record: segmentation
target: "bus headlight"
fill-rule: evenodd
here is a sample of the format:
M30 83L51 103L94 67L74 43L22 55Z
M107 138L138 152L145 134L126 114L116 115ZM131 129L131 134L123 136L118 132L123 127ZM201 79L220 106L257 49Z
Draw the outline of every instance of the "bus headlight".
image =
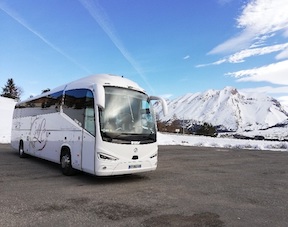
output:
M98 154L98 158L102 160L106 160L115 161L119 159L113 156L102 153L96 153Z

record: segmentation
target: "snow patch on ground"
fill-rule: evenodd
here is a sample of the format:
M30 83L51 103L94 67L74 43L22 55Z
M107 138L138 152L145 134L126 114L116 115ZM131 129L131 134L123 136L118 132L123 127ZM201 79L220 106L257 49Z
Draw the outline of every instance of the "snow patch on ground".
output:
M158 145L180 145L187 146L208 147L231 148L246 149L267 150L271 150L288 151L288 142L275 141L253 140L247 140L227 138L219 138L200 136L190 135L174 134L158 133Z

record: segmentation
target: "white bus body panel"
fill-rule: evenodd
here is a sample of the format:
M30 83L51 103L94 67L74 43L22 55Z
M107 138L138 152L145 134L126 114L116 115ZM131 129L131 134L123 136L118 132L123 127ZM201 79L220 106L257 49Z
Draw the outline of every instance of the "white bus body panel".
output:
M33 112L33 108L19 108L17 113L19 116L14 115L12 128L11 141L12 147L18 150L20 141L23 141L25 153L51 161L60 164L60 160L61 148L64 146L70 149L73 168L93 174L102 176L109 175L116 175L143 172L155 170L157 166L157 154L158 150L157 143L142 144L135 142L135 144L121 144L102 141L99 124L98 107L105 108L105 99L104 86L112 86L121 87L138 91L145 93L144 90L135 83L122 77L104 74L86 77L58 87L48 92L29 99L24 102L26 102L47 96L56 92L77 89L88 89L94 92L95 106L95 136L86 131L78 122L66 115L60 107L59 112L26 117L21 117L21 112L26 110L26 116ZM115 158L115 160L109 160L101 159L100 154L106 154Z
M18 150L19 142L21 139L24 143L24 149L25 153L48 160L53 162L60 163L60 154L62 146L66 146L70 148L73 162L72 164L75 169L81 170L81 166L82 162L81 159L82 139L83 129L79 128L76 122L62 113L54 113L56 114L51 114L28 117L15 119L12 127L14 130L13 134L13 138L11 138L11 146Z
M99 162L99 157L97 154L96 169L97 175L101 176L114 175L127 174L131 173L144 172L155 170L157 167L157 162L158 148L155 143L147 144L135 145L119 144L104 142L102 142L97 149L97 153L109 154L118 159L114 161L112 160L106 160ZM138 158L136 161L131 158L136 155Z
M88 173L95 174L95 160L96 156L95 147L95 137L90 134L84 130L83 131L83 135L82 154L82 169L83 171Z

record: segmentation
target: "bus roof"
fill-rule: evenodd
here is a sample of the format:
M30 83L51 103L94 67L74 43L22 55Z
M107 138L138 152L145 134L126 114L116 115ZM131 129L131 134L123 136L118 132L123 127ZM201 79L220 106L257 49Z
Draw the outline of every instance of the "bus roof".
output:
M145 90L142 88L136 83L122 76L120 76L109 74L96 74L98 75L93 75L81 78L77 80L68 83L57 87L47 92L41 94L20 102L24 102L42 97L59 91L75 89L79 89L83 88L92 89L94 84L105 86L111 86L127 88L139 91L145 93Z

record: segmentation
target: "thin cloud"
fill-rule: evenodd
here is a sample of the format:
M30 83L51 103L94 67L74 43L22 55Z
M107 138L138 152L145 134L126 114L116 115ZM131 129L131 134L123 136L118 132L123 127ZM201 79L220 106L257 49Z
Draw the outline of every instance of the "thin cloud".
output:
M251 93L257 92L255 93L260 93L275 94L279 94L288 93L288 86L273 87L271 86L264 86L262 87L257 87L241 89L238 91L242 92Z
M261 67L252 69L245 70L241 70L236 72L231 72L224 74L226 75L234 77L238 79L238 81L251 81L258 82L262 81L269 82L275 84L277 84L288 85L288 79L287 75L288 69L288 60L287 60L275 63Z
M276 56L277 61L278 60L281 60L287 58L288 58L288 47L286 48L280 53Z
M108 16L98 2L99 1L85 0L79 0L79 1L97 23L103 30L105 32L112 42L124 57L132 66L145 82L152 92L155 93L153 88L152 88L143 72L143 70L141 67L130 54L124 46L121 41L118 37L114 28L113 27L112 23L110 21Z
M209 52L208 51L208 55L213 54L217 54L222 53L226 54L237 51L247 48L251 45L254 34L252 34L249 32L245 31L239 35L232 38L219 45L214 48Z
M45 38L45 37L28 25L28 23L23 20L18 14L10 9L5 4L1 4L0 2L0 9L3 11L13 19L16 21L32 33L40 39L46 44L54 50L63 56L71 62L76 65L80 68L86 72L90 74L91 72L82 65L78 63L78 62L63 51Z
M285 44L280 44L264 47L260 48L246 49L236 53L232 55L227 58L227 61L231 63L236 63L243 62L246 58L254 56L258 56L268 54L275 52L281 51L285 50L288 46L288 43L283 43Z
M184 58L183 56L183 60L186 60L190 58L189 54L188 56L187 54Z
M260 42L258 41L264 42L269 36L275 32L281 31L283 32L283 36L287 36L288 22L288 0L276 1L278 0L253 0L243 7L242 13L237 19L237 27L243 30L239 34L226 41L212 49L208 54L214 54L234 52L243 49L247 48L255 43Z
M199 64L195 66L197 68L209 66L214 65L219 65L223 63L227 62L227 59L222 59L217 61L216 61L212 63L203 64Z
M283 29L287 29L288 13L287 15L288 5L288 0L253 0L245 6L241 16L237 19L238 27L246 29L251 30L257 34L261 34L263 35L278 31Z
M275 58L278 60L282 60L283 59L288 58L288 43L282 43L284 44L280 44L269 46L257 48L248 49L242 50L236 53L212 63L204 64L197 65L196 67L203 67L213 65L219 65L223 63L240 63L245 61L245 59L250 57L263 55L281 51Z

